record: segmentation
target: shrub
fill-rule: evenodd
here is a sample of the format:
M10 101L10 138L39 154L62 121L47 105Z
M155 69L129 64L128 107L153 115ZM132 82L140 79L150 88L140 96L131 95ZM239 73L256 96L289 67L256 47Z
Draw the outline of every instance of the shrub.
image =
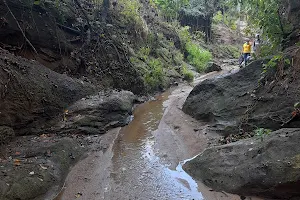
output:
M183 75L183 79L189 82L192 82L194 78L194 76L192 72L193 71L188 70L186 65L183 65L181 69L181 74Z
M147 47L141 47L137 53L137 56L143 60L146 61L148 58L151 51L151 48Z
M221 23L223 20L223 16L221 11L218 11L213 17L213 22L217 24Z
M204 71L207 64L212 58L212 54L208 51L201 48L197 45L190 42L189 41L186 45L186 49L188 53L189 54L187 58L189 63L195 66L198 72L202 72Z
M163 65L160 59L155 59L153 58L149 60L148 63L147 62L149 68L144 77L144 79L146 83L150 88L151 89L158 89L159 86L163 84Z
M181 42L184 47L185 47L184 51L186 51L188 55L187 58L188 62L196 67L197 71L200 72L204 71L207 64L212 58L212 54L208 51L200 47L192 42L192 38L189 31L190 27L186 26L180 29L179 28L178 34Z
M179 37L183 47L185 47L188 42L191 42L191 36L189 31L190 27L188 26L187 26L180 28L178 31L178 35Z
M255 132L256 136L259 136L261 140L262 142L263 140L266 135L270 135L268 134L273 130L261 128L256 128L258 129L254 130L254 134Z
M119 0L119 3L123 5L123 7L121 11L121 14L124 16L126 23L133 23L137 25L142 27L143 26L143 22L140 16L139 10L141 6L140 2L137 0Z

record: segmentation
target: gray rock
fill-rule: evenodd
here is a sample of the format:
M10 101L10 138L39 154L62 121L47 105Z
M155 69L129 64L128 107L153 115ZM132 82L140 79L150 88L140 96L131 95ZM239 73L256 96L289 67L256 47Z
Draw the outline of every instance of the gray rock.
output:
M196 86L189 95L183 106L183 111L197 119L209 122L217 123L219 128L225 129L227 126L234 127L238 124L239 119L243 116L248 107L250 107L252 103L252 99L248 93L254 90L258 85L258 81L261 75L262 70L260 61L255 61L246 68L232 74L211 79L205 80Z
M288 8L287 6L288 15L289 19L295 27L299 27L300 19L299 21L300 13L299 11L300 7L300 2L297 0L285 0L286 3L287 1Z
M208 148L202 153L194 159L188 162L184 165L184 169L195 178L202 181L207 185L217 191L224 191L244 195L255 195L274 198L287 199L293 198L300 199L300 193L299 189L300 183L300 129L289 129L281 129L272 133L264 137L263 141L258 138L253 138L225 145Z
M46 138L30 136L26 136L22 137L18 137L6 148L13 152L7 154L13 158L1 163L0 184L0 200L13 200L17 199L24 200L31 200L33 199L38 200L51 199L58 193L71 166L75 164L87 150L80 145L85 140L79 140L75 138L70 138L66 137L56 138L52 137ZM20 160L20 165L15 167L14 163L15 158ZM14 154L17 150L22 154L18 156ZM49 151L50 156L46 156ZM52 198L45 198L51 196ZM29 172L35 172L32 174Z
M12 128L5 126L0 126L0 145L3 144L5 144L11 141L15 136L14 130Z
M0 70L0 79L7 85L0 85L0 99L1 103L0 108L0 126L8 126L14 129L16 135L22 135L35 133L48 126L52 125L47 123L50 119L57 118L58 114L62 114L64 109L65 108L81 98L95 92L95 87L88 83L66 76L68 75L59 74L39 64L35 61L30 61L21 57L17 57L2 49L0 49L0 64L4 70Z
M287 68L284 72L285 76L280 80L275 80L275 71L270 70L262 80L262 61L258 60L249 64L248 66L233 74L219 77L209 80L205 80L196 86L189 95L183 107L183 111L197 119L212 123L211 128L225 135L238 133L240 129L247 131L251 131L257 127L275 130L280 129L285 123L284 127L299 127L300 123L299 118L296 118L289 123L285 124L291 118L291 114L294 110L293 105L299 101L300 92L298 88L300 80L293 78L292 68Z
M213 62L208 62L207 67L206 65L205 73L207 73L215 71L221 71L222 69L219 65Z
M56 131L60 131L67 132L72 131L79 132L87 134L100 134L104 133L108 130L115 127L123 126L129 123L132 112L133 103L136 98L132 92L126 91L113 91L109 93L100 92L96 95L87 97L80 100L76 102L68 108L68 112L65 116L66 121L59 122L56 126Z

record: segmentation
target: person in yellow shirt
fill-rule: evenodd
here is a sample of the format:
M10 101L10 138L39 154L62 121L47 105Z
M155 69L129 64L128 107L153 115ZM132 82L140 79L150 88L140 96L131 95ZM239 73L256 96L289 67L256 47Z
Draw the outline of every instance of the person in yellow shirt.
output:
M245 43L244 42L242 52L243 53L244 63L246 67L247 62L250 58L251 48L251 44L249 39L247 39Z

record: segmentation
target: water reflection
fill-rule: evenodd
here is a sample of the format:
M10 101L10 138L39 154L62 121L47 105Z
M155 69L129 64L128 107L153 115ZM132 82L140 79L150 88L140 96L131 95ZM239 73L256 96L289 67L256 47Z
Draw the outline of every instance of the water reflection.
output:
M158 130L159 124L164 112L164 103L168 98L170 91L169 91L156 98L156 100L148 102L138 106L134 112L134 119L130 124L122 129L118 138L113 148L114 155L113 158L113 170L111 176L118 185L114 193L111 194L110 199L116 199L120 198L125 199L190 199L201 200L203 199L202 195L198 191L197 183L187 174L182 169L182 164L181 162L175 170L171 170L165 165L161 164L160 159L156 154L154 147L155 142L153 136L154 131L159 134L159 132L167 130Z

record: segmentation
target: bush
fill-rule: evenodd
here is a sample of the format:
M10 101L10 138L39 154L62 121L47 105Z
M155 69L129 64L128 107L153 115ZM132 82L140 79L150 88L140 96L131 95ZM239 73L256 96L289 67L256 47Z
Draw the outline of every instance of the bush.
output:
M155 59L153 58L149 60L148 63L147 62L149 68L144 77L145 82L150 88L151 89L158 89L161 84L162 86L163 82L163 76L164 78L163 71L163 65L160 59Z
M188 62L196 67L197 71L200 72L204 71L207 64L212 58L212 54L209 51L205 50L192 42L192 38L189 31L190 27L186 26L180 29L179 29L178 33L180 40L182 44L185 48L184 51L186 51L188 55L187 58Z
M193 71L188 70L186 65L183 65L181 69L181 74L183 75L183 79L189 82L192 82L194 80L194 76L192 72Z
M125 0L119 0L119 3L123 5L123 7L121 11L121 14L124 16L126 23L132 23L136 25L141 27L143 26L143 22L140 16L139 10L141 6L140 2L137 0L129 0L131 1Z
M189 41L186 45L186 49L188 53L189 54L187 58L189 63L196 67L196 68L198 72L202 72L204 71L207 64L212 58L212 54L208 51L201 48L197 45L190 42Z
M187 43L191 42L191 36L189 31L190 27L189 26L185 26L178 30L178 35L182 44L183 47L185 47Z
M151 48L147 47L141 47L137 53L137 56L141 59L145 61L147 60L151 51Z
M213 17L213 22L217 24L221 23L222 21L223 23L223 16L221 11L218 11Z

